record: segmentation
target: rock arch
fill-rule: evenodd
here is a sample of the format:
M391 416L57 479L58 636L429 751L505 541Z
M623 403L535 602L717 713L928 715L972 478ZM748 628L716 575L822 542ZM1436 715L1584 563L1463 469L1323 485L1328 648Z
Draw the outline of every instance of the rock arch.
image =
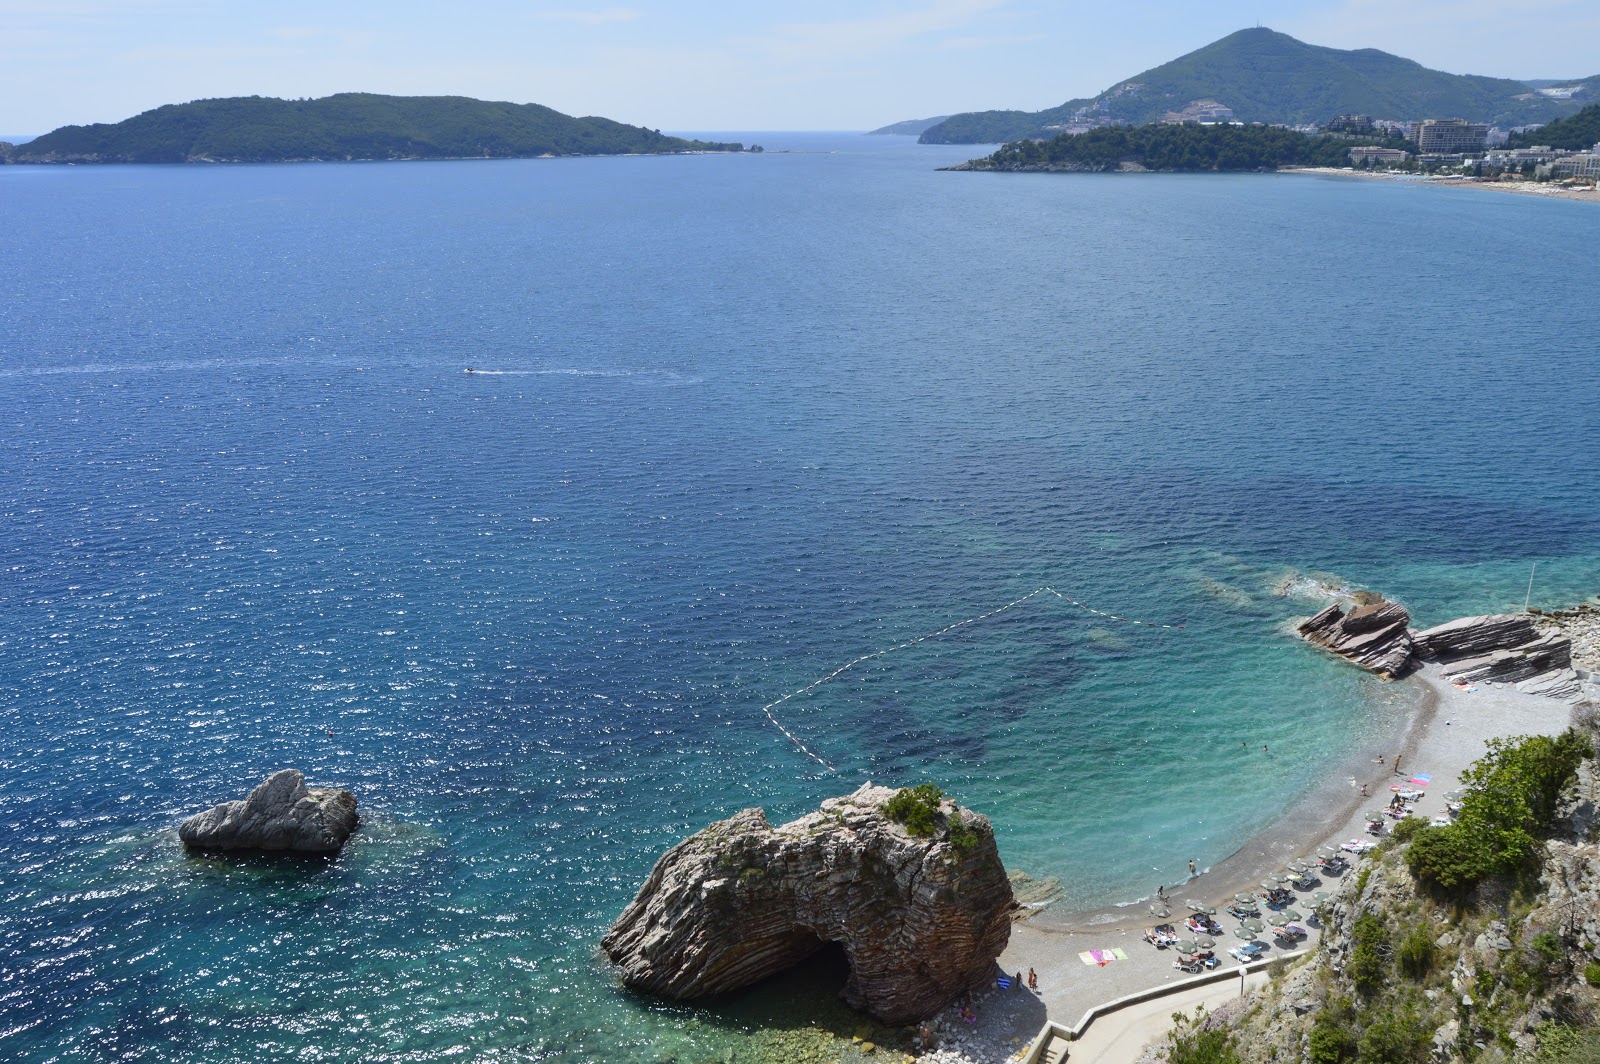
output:
M748 809L705 829L669 850L657 863L637 895L604 937L602 945L629 987L679 999L698 998L739 989L798 964L829 942L840 943L850 964L843 1000L890 1023L906 1023L932 1015L965 989L987 979L1008 940L1014 900L987 819L944 802L942 826L930 836L914 837L882 811L893 790L868 784L847 797L825 800L818 811L773 829L761 809ZM961 848L951 845L948 829L951 817L959 817L972 834Z

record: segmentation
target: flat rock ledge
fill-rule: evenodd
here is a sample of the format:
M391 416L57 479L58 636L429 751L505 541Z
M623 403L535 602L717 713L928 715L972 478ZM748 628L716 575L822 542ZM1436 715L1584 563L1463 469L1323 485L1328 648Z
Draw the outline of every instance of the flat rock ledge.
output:
M1582 685L1572 663L1572 640L1561 632L1542 632L1530 615L1504 614L1461 618L1416 634L1414 640L1418 654L1441 663L1441 672L1447 679L1459 681L1509 683L1526 692L1570 700L1581 695Z
M1405 674L1412 666L1413 644L1409 629L1410 619L1408 611L1398 603L1379 600L1346 608L1342 603L1334 603L1300 625L1297 630L1303 638L1387 679L1395 679Z
M831 941L842 945L852 970L841 995L846 1003L893 1025L933 1016L962 992L988 980L1009 938L1014 898L987 818L943 801L941 822L929 836L913 836L883 810L895 791L867 783L849 796L825 800L817 811L774 829L758 807L711 825L672 848L656 864L638 894L605 935L601 945L629 988L677 999L701 998L742 988L795 965ZM951 824L959 817L961 847L951 844Z
M331 853L339 850L358 825L357 802L351 791L334 788L308 788L300 771L286 768L269 776L241 801L225 802L185 820L179 828L180 839L189 847L212 850L283 851L311 853Z

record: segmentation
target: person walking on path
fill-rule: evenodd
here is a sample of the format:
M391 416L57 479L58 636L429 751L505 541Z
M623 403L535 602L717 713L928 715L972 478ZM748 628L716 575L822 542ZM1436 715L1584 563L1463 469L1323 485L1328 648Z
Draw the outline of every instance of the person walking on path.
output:
M1038 991L1038 984L1036 974L1034 969L1030 967L1027 974L1027 984L1030 990Z

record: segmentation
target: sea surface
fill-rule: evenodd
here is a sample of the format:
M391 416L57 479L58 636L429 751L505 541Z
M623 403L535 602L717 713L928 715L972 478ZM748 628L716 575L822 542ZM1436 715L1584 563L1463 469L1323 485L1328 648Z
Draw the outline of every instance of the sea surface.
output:
M979 151L849 134L718 134L766 145L765 155L280 166L0 168L0 1059L15 1060L729 1060L758 1056L771 1030L823 1017L832 990L807 977L696 1008L642 1000L618 989L595 947L658 856L683 835L750 805L780 822L859 785L935 782L993 820L1008 868L1060 880L1062 911L1133 902L1195 861L1209 867L1400 726L1410 696L1296 643L1284 629L1319 604L1277 593L1296 574L1324 574L1398 596L1422 624L1523 604L1562 605L1600 592L1600 409L1597 405L1596 209L1526 197L1310 176L992 175L936 171ZM358 793L365 824L338 860L262 864L186 857L176 823L287 765ZM997 616L866 662L771 711L815 759L771 725L761 707L850 660L996 608L1047 586L1103 615L1043 592Z

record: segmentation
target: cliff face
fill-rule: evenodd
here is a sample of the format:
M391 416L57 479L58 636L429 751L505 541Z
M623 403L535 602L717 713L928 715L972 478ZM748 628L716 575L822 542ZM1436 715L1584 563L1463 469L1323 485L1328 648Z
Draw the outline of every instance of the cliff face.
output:
M934 1014L965 989L987 979L1009 938L1013 896L987 819L944 801L941 822L930 835L916 837L883 810L895 791L866 784L848 797L825 800L818 811L773 829L761 809L749 809L705 829L669 850L657 863L637 895L604 937L602 946L630 988L685 1000L742 988L796 964L829 942L842 944L852 970L842 994L846 1002L889 1023L908 1023ZM952 842L953 818L962 824Z
M1547 841L1534 874L1525 882L1489 881L1466 897L1436 898L1421 890L1408 870L1404 847L1391 842L1346 874L1323 913L1322 948L1261 991L1217 1010L1203 1026L1230 1034L1229 1059L1249 1064L1297 1061L1318 1064L1501 1062L1525 1058L1558 1027L1592 1031L1600 1019L1600 992L1590 980L1600 978L1600 847L1593 840L1599 820L1595 763L1582 764L1562 803L1558 836Z

